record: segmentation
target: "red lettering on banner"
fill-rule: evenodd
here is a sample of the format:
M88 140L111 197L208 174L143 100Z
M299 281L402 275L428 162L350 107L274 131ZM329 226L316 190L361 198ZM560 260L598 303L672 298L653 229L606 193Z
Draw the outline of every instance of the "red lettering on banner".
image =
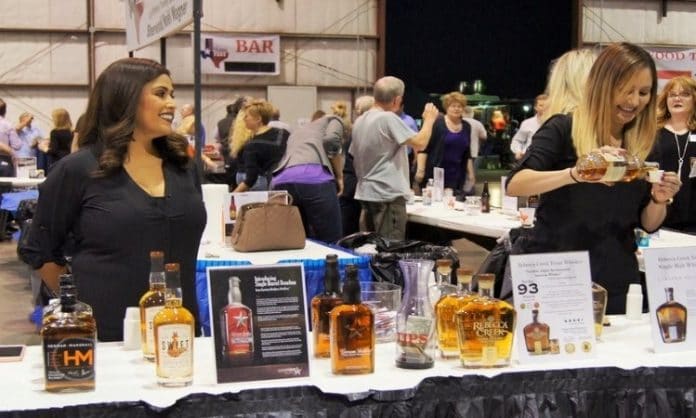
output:
M264 40L262 41L254 40L236 39L236 52L243 53L273 53L273 40Z
M273 53L273 41L271 40L264 40L263 43L263 53Z

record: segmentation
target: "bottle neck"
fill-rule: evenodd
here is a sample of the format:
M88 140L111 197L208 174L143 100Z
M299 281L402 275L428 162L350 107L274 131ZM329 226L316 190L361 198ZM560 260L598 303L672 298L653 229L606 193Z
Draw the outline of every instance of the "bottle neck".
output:
M156 285L160 285L165 286L166 282L164 271L159 271L155 272L151 272L149 276L149 283L151 288Z
M324 283L325 293L326 295L335 294L339 294L339 276L338 267L336 263L328 263L325 270Z
M480 297L491 298L492 296L492 289L487 287L483 287L479 286L478 293L478 294Z

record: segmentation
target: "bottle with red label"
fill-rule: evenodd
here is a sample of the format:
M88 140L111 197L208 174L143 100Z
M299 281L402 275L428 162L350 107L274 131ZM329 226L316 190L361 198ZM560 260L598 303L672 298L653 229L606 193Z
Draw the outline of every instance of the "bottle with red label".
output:
M240 288L240 277L233 276L228 279L229 286L228 295L228 304L221 309L220 314L220 324L221 328L223 357L230 362L237 364L251 361L253 358L254 348L253 325L253 315L251 309L242 303L242 296Z
M432 271L434 264L433 260L419 259L405 259L398 262L403 273L405 288L402 303L396 317L397 336L396 353L396 367L411 369L425 369L433 367L435 355L435 330L436 324L432 305L430 301L428 289L428 278Z

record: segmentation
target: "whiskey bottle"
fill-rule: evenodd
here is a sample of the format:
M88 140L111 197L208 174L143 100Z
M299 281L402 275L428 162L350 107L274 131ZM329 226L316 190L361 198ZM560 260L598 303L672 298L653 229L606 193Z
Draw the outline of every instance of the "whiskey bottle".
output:
M182 386L191 385L193 378L194 317L182 304L182 295L180 277L180 268L178 263L170 263L165 265L166 288L165 293L165 306L153 317L153 324L155 344L157 384L164 386Z
M589 181L615 182L622 181L626 182L639 178L644 178L649 171L659 169L659 164L648 162L644 162L634 155L628 154L621 155L608 152L594 151L580 157L576 164L576 169L580 178Z
M672 287L665 288L666 298L666 302L661 305L656 309L656 313L661 336L664 343L677 343L685 341L686 337L687 315L687 308L674 300L673 289Z
M337 306L330 312L330 345L332 373L337 374L365 374L374 372L375 352L375 340L374 317L372 310L361 302L361 290L357 275L357 266L351 264L346 267L346 276L343 288L343 304Z
M433 265L433 260L417 259L399 260L399 265L403 273L405 286L403 300L396 317L397 340L396 349L396 366L401 368L414 369L424 369L433 367L434 363L436 338L435 333L435 319L433 309L429 297L425 279L431 272Z
M436 261L435 282L430 284L428 288L428 293L430 300L431 306L434 306L440 299L443 295L456 293L457 287L451 284L452 260L448 259L438 259Z
M220 310L220 322L221 328L223 357L233 364L246 363L252 360L254 351L253 320L253 314L250 308L243 304L240 286L240 277L233 276L228 279L228 304Z
M471 291L471 286L473 271L467 268L459 268L457 271L458 289L456 293L444 295L435 305L435 312L437 328L438 346L442 358L455 358L459 356L459 349L455 314L461 307L474 297Z
M70 274L63 274L59 276L59 281L60 295L72 295L75 297L74 310L77 316L87 321L94 322L93 311L91 306L77 299L78 295L77 288L74 283L74 277ZM58 314L62 311L62 307L61 298L55 298L53 302L46 306L43 311L42 324L45 324L56 319Z
M333 308L343 303L343 298L340 293L339 286L338 256L334 254L326 255L326 260L324 278L324 292L311 299L311 311L314 348L314 356L318 358L326 358L330 357L330 322L329 315Z
M507 302L493 298L492 294L495 278L494 274L478 274L478 280L479 294L468 302L455 314L459 339L460 357L462 364L465 368L492 367L504 367L510 364L516 316L514 308Z
M532 309L532 322L523 328L523 333L527 352L534 355L547 354L550 350L550 328L547 324L539 322L538 318L539 314L539 309Z
M484 180L483 191L482 189L481 200L481 212L484 213L489 213L490 211L490 196L488 182Z
M592 282L592 293L593 311L595 331L595 336L598 341L601 338L604 322L608 297L608 293L606 289L594 282Z
M61 312L56 312L52 320L43 325L41 331L43 350L45 381L45 390L51 392L65 392L94 390L95 386L96 325L94 320L88 320L78 315L76 311L76 297L72 294L61 294Z
M140 317L141 345L144 358L150 361L155 361L155 348L154 339L153 320L155 316L163 307L165 303L165 288L166 286L164 268L164 253L161 251L150 251L150 258L149 290L141 297L139 303Z

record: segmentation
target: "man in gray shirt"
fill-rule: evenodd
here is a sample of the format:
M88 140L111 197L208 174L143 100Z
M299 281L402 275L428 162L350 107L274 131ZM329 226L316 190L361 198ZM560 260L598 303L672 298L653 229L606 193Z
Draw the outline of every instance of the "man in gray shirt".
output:
M375 105L356 120L352 132L352 140L349 152L352 156L358 182L356 188L355 199L361 202L362 208L360 220L360 231L374 231L387 238L404 239L407 218L405 205L410 192L408 164L406 145L413 147L416 152L425 148L431 135L433 124L438 115L438 109L431 103L426 104L422 115L423 123L420 131L416 133L403 122L396 113L401 104L405 88L403 81L395 77L387 76L376 81L373 90Z

